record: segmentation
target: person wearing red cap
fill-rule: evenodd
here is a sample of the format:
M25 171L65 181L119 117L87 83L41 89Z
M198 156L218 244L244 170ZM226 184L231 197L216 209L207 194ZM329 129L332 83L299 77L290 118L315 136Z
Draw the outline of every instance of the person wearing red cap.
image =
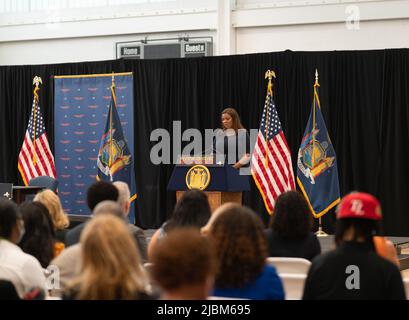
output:
M305 300L342 299L355 300L376 299L389 300L406 299L404 288L400 272L391 253L387 249L390 244L380 240L384 239L377 236L380 232L380 222L382 218L381 206L378 200L370 194L359 192L349 194L343 198L337 209L337 219L335 239L336 249L314 259L310 268L305 284L303 298ZM379 244L383 244L382 249Z

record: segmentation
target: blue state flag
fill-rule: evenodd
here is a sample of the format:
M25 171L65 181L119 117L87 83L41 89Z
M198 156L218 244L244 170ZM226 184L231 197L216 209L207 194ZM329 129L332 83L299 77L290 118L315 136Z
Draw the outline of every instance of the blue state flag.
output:
M314 96L312 108L304 135L299 149L297 163L297 182L309 204L313 214L317 218L322 216L339 203L340 199L339 183L336 156L335 151L333 147L322 115L318 93L318 78L314 85Z
M101 138L100 146L97 159L97 166L98 170L97 179L105 181L122 181L127 183L131 189L132 183L132 158L123 133L122 127L116 106L115 86L113 82L111 89L111 100L109 108L105 130Z

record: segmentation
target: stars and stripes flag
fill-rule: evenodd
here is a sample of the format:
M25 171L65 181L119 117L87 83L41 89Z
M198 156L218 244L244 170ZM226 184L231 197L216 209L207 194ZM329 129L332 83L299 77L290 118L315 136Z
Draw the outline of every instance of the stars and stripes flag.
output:
M277 111L274 104L271 78L276 76L273 71L267 71L266 76L269 80L263 114L257 139L252 156L251 165L251 172L254 180L263 198L267 211L272 214L277 197L283 192L295 189L294 175L293 171L290 151L280 123Z
M56 178L56 173L53 154L50 149L45 128L43 117L40 110L38 93L39 89L39 84L42 83L40 77L35 77L32 83L36 85L34 92L33 104L28 126L18 159L18 167L25 185L27 186L30 180L39 176L48 176Z

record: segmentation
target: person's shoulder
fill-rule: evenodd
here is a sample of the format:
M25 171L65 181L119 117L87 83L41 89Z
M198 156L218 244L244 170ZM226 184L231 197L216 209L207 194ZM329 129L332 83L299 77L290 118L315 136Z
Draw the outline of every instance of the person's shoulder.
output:
M50 262L50 265L63 265L67 263L67 261L75 260L76 261L80 257L81 253L81 247L82 247L80 243L78 243L64 249L64 250Z
M319 240L317 236L314 232L310 232L306 237L306 242L311 243L319 243Z
M378 262L381 267L389 272L400 272L398 266L391 261L381 256L375 252L373 252L372 255L373 259Z
M311 262L311 265L310 270L316 270L326 266L327 264L331 264L339 258L339 252L335 249L316 256Z
M274 266L267 264L265 264L262 271L262 275L266 276L270 278L272 275L273 277L278 276L278 274L276 268Z
M29 254L22 252L21 253L22 255L21 258L22 265L21 263L21 268L24 269L24 273L28 274L37 273L43 275L43 269L39 261L33 256Z
M313 232L309 232L307 235L308 240L309 239L318 240L318 239L317 235Z
M141 228L137 226L132 224L128 224L128 227L133 234L141 235L145 235L145 231Z
M75 238L79 237L79 236L84 228L85 228L87 222L82 222L82 223L67 231L66 235L65 236L65 241L67 245L71 245L75 243L71 243L74 239Z
M82 222L71 229L67 231L66 236L67 237L71 235L76 234L79 232L81 232L84 228L87 222Z

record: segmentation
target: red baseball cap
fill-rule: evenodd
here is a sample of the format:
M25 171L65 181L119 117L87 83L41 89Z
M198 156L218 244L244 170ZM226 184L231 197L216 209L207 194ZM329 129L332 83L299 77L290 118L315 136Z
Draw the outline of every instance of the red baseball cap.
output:
M381 220L382 216L381 207L379 201L373 196L367 193L359 192L354 192L345 196L341 201L338 207L337 212L337 219L350 218L355 218L377 220Z

